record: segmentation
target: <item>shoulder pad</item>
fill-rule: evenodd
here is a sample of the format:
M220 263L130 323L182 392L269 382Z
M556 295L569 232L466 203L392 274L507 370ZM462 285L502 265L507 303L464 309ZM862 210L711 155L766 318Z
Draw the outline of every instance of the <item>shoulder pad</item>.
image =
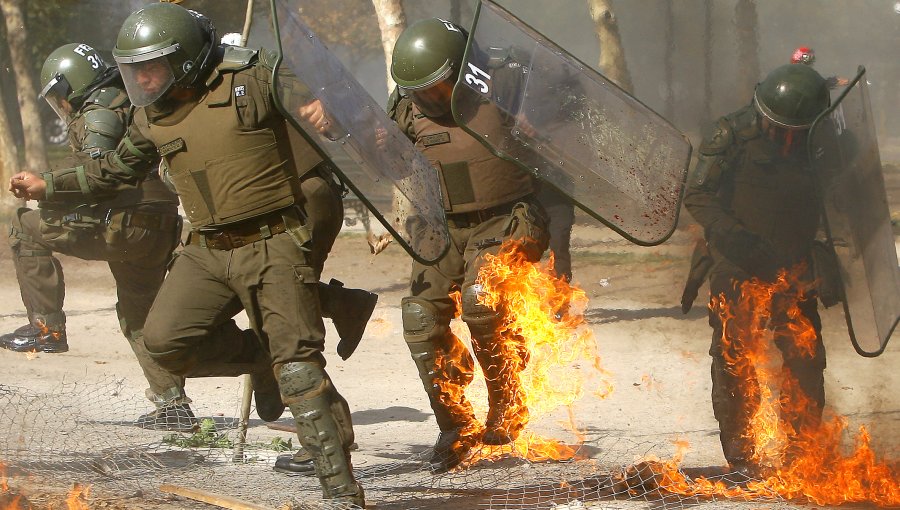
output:
M83 117L85 124L85 134L81 150L88 151L95 149L106 151L115 149L125 132L125 127L120 116L115 111L104 108L95 108L84 113Z
M260 51L247 48L232 46L225 46L222 62L217 66L217 70L221 72L231 72L240 70L248 67L253 64L257 57Z
M268 50L262 47L258 52L259 56L259 60L260 64L269 69L274 69L276 63L278 59L278 52L273 50Z
M735 138L739 141L746 141L756 138L760 135L759 116L754 106L750 105L735 112L727 117L731 125Z
M712 155L724 153L734 142L734 136L731 125L727 118L720 118L714 126L710 134L705 137L699 148L700 154L707 155Z
M83 107L88 107L94 105L100 106L104 108L114 109L123 107L128 101L128 97L125 91L116 87L103 87L92 92L85 101Z

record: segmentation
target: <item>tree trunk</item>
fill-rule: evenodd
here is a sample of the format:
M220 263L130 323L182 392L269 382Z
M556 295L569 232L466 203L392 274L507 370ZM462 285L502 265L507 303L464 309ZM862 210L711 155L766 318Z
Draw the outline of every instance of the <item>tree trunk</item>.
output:
M595 25L595 29L599 39L600 47L600 54L599 67L604 75L624 90L630 93L634 92L627 66L616 19L613 13L610 0L588 0L590 13Z
M0 95L0 196L4 197L0 201L5 203L7 198L12 198L13 196L5 192L6 183L8 183L11 176L18 171L18 153L5 109L5 103Z
M376 13L380 31L387 72L386 81L389 94L394 89L395 85L390 72L393 49L397 39L402 31L406 28L406 17L400 0L372 0Z
M386 67L386 82L388 93L392 92L396 85L391 76L391 65L393 48L400 34L406 27L406 19L401 0L371 0L376 12L382 43ZM391 242L391 236L387 231L376 234L367 224L367 239L371 252L376 255L385 249ZM392 205L395 211L404 207L405 198L395 188ZM395 227L403 227L399 225Z
M23 16L21 0L0 0L0 8L5 19L10 56L15 77L18 100L21 115L25 145L25 169L34 172L45 171L48 167L40 116L38 112L36 98L38 90L33 81L29 61L29 50L26 39L26 29Z
M740 96L748 101L752 94L756 84L760 77L758 22L755 0L738 0L735 9L735 21L737 37L738 63L738 81L736 89Z
M675 124L675 96L674 75L675 61L674 57L675 49L675 29L673 0L666 0L664 7L665 23L664 42L665 46L664 53L664 77L666 90L664 116L669 122Z

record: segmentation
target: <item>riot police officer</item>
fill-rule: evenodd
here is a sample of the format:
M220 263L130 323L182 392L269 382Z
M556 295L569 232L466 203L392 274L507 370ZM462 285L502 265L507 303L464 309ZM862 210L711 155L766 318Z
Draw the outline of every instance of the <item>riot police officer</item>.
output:
M505 240L516 239L529 260L538 260L547 247L546 214L534 199L535 179L524 169L497 157L455 123L451 115L450 100L468 38L463 29L443 19L426 19L409 26L399 37L393 51L391 74L399 88L391 96L388 113L441 174L451 245L449 252L432 267L413 261L410 295L402 300L402 316L405 339L433 409L440 432L429 466L436 472L448 470L459 463L478 440L486 444L505 444L517 438L528 412L520 392L518 375L528 359L520 338L502 338L496 329L503 319L502 314L479 303L478 273L487 254L497 254ZM467 350L448 327L456 309L451 293L455 291L461 292L462 316L471 333L475 355L485 375L488 390L489 410L482 437L470 436L475 420L470 403L463 397L450 396L472 381L473 362Z
M829 90L825 79L808 65L789 64L774 69L757 87L751 104L719 119L700 147L700 158L689 184L684 201L686 208L704 229L712 260L709 278L711 296L723 296L727 305L732 306L740 300L740 284L753 278L773 282L777 271L803 264L808 270L801 279L812 282L811 255L819 223L820 212L805 141L811 124L830 104ZM712 357L712 401L725 457L732 469L749 476L758 475L758 468L752 440L745 435L749 421L759 404L758 396L742 395L738 388L744 383L730 361L745 356L737 332L724 328L716 310L710 309L709 321L713 331L710 353ZM776 334L776 344L784 356L783 376L795 377L808 405L797 417L807 423L793 423L795 429L820 419L825 400L824 383L825 355L815 294L803 296L798 305L801 313L812 324L816 335L813 354L805 353L793 344L789 335ZM803 401L784 386L782 400Z
M157 410L139 418L138 426L167 430L190 430L197 425L184 392L184 378L167 372L147 354L142 337L142 330L151 305L163 281L172 252L180 241L181 219L177 210L177 197L162 184L157 173L149 172L135 187L110 198L99 199L87 194L70 201L42 200L37 210L21 208L14 217L9 240L22 296L30 323L0 338L0 346L17 351L64 352L69 349L63 307L65 288L62 267L54 252L89 260L106 260L116 282L118 302L116 308L122 331L128 340L150 385L148 394L157 406ZM125 131L130 104L117 69L106 64L100 54L87 44L72 43L57 48L47 57L41 72L42 96L67 125L69 144L74 152L96 159L116 148ZM37 177L20 172L12 178L14 182L26 182Z
M162 156L192 226L189 242L173 266L150 313L145 333L148 352L164 367L188 376L258 374L260 345L279 384L254 386L258 413L265 419L278 418L286 402L295 418L301 445L311 454L326 498L363 507L363 491L353 476L348 447L354 440L349 408L325 371L323 321L319 302L317 264L303 206L305 202L300 176L322 163L311 147L292 144L289 125L275 107L272 85L272 57L266 53L218 45L213 25L203 16L171 3L151 4L129 16L121 28L113 54L119 64L129 97L137 108L131 126L115 152L84 167L80 174L71 169L44 174L48 196L80 194L79 182L85 182L88 194L108 194L139 179ZM240 332L231 318L235 301L247 311L253 332ZM28 194L43 195L41 185L27 189Z

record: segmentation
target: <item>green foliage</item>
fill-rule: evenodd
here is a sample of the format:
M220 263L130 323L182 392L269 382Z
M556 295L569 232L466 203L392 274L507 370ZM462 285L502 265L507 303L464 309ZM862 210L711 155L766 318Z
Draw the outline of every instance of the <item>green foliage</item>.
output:
M292 443L292 439L290 438L285 441L280 437L275 437L268 443L253 443L261 449L273 450L277 452L285 452L294 450Z
M217 433L215 422L212 418L205 418L200 421L200 430L188 436L177 433L168 434L161 439L164 444L185 448L234 448L235 444L226 434ZM290 438L285 440L280 437L276 437L267 442L256 442L248 444L250 448L280 452L292 451L294 447Z
M200 430L189 436L176 433L169 434L163 437L163 443L186 448L232 448L235 444L224 434L217 434L214 420L209 418L203 418L200 424Z

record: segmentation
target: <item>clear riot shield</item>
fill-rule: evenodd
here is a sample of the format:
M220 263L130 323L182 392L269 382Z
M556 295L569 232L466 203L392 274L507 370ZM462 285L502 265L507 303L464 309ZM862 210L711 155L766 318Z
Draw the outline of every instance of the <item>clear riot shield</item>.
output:
M352 75L309 29L299 17L301 0L272 0L272 8L276 35L279 39L281 57L273 79L276 99L280 109L318 151L335 165L342 179L394 237L415 259L427 264L436 262L450 247L438 173ZM301 108L319 100L329 121L326 132L317 136L317 130L300 114Z
M656 245L667 239L676 227L682 192L690 159L691 146L686 137L660 116L502 8L487 0L482 0L478 7L467 50L453 98L453 112L457 123L483 142L497 155L517 162L566 195L584 211L636 244Z
M828 240L835 254L843 288L845 317L852 343L859 354L866 356L877 356L883 351L900 318L900 273L881 164L865 77L865 69L860 67L857 76L827 111L817 119L811 128L808 144L809 155L816 172Z

